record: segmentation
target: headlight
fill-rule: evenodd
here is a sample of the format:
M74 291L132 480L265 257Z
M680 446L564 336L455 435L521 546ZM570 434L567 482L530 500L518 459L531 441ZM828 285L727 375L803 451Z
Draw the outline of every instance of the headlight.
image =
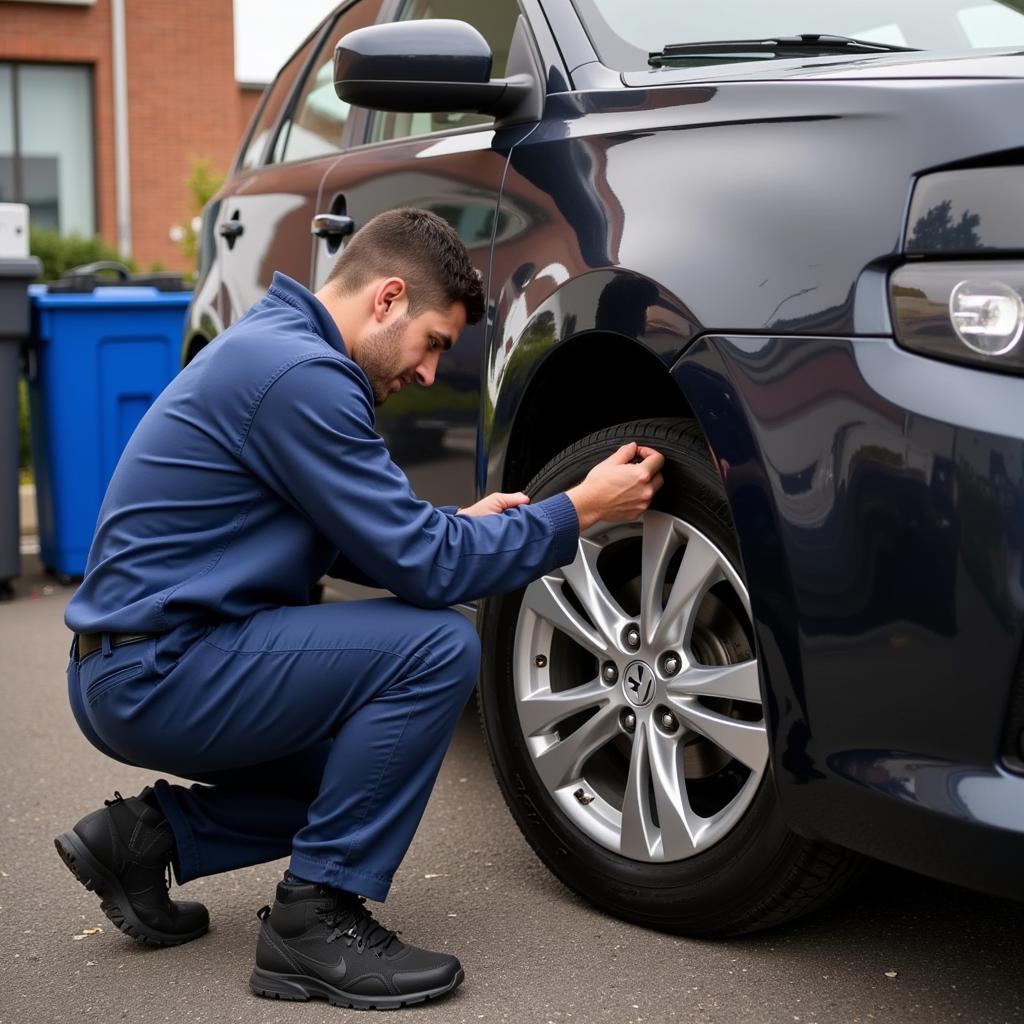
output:
M956 285L949 300L950 317L955 331L962 342L974 352L984 355L1001 356L1010 353L1019 341L1024 325L1024 306L1019 295L1010 287L999 281L986 281L967 279Z
M1024 263L1000 261L910 263L896 270L890 280L890 293L897 340L903 346L923 354L1004 372L1024 373Z

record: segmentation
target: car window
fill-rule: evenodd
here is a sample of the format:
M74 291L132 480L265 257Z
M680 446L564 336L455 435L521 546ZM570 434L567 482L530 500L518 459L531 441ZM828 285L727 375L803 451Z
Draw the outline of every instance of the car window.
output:
M336 95L333 77L333 59L336 42L346 33L376 23L383 0L358 0L345 9L330 30L324 36L290 116L282 126L274 146L273 159L275 163L291 162L326 155L340 151L343 130L351 107Z
M992 47L1019 47L1024 45L1024 2L1018 0L829 0L825 2L806 0L736 0L726 5L717 0L650 0L640 5L633 0L573 0L604 63L621 70L649 69L648 57L674 44L763 39L811 34L840 35L892 46L952 53ZM669 59L669 66L683 67L772 58L770 53L739 53L730 56L687 53ZM864 60L863 52L852 57Z
M491 78L505 77L510 45L520 11L517 0L408 0L398 19L404 21L431 18L455 19L466 22L476 28L489 44L493 55ZM419 135L477 124L488 124L493 120L492 116L472 113L409 113L374 111L371 117L369 141L376 142Z
M238 164L238 170L251 169L260 163L268 139L282 109L291 94L294 83L303 68L315 44L318 33L314 33L309 39L284 66L273 83L267 89L253 128Z

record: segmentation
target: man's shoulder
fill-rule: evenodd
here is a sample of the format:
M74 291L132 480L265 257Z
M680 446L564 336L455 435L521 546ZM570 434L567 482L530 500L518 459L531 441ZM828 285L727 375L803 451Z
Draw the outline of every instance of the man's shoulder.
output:
M332 348L317 331L315 325L303 311L268 295L250 309L247 313L223 332L217 342L230 348L232 352L250 357L260 353L272 358L276 353L286 357L305 354L343 357Z
M316 332L315 327L301 311L281 302L264 299L222 333L194 360L196 371L216 378L223 383L263 387L289 368L301 363L315 361L339 364L351 364L347 356L333 348Z

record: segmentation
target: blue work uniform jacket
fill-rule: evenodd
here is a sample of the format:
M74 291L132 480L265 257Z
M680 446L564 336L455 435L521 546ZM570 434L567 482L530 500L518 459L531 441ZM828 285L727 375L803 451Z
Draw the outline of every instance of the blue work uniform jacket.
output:
M267 607L306 605L311 586L327 572L344 575L344 566L409 603L437 608L515 589L574 559L580 529L574 506L565 493L497 515L460 516L417 498L374 427L373 393L368 378L347 353L341 334L324 306L305 287L277 273L265 297L180 372L145 414L120 457L102 505L83 583L67 607L65 622L75 632L161 633L187 622L243 618Z

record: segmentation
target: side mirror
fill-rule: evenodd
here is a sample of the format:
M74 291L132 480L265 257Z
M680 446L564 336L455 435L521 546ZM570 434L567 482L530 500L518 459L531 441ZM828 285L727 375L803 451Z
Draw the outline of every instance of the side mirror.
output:
M536 80L526 72L503 79L491 79L492 53L484 37L468 23L447 19L428 19L371 26L350 32L336 44L334 59L334 84L339 98L353 105L398 112L478 112L500 118L517 110L536 90ZM525 26L520 22L513 43L513 52L525 33Z

